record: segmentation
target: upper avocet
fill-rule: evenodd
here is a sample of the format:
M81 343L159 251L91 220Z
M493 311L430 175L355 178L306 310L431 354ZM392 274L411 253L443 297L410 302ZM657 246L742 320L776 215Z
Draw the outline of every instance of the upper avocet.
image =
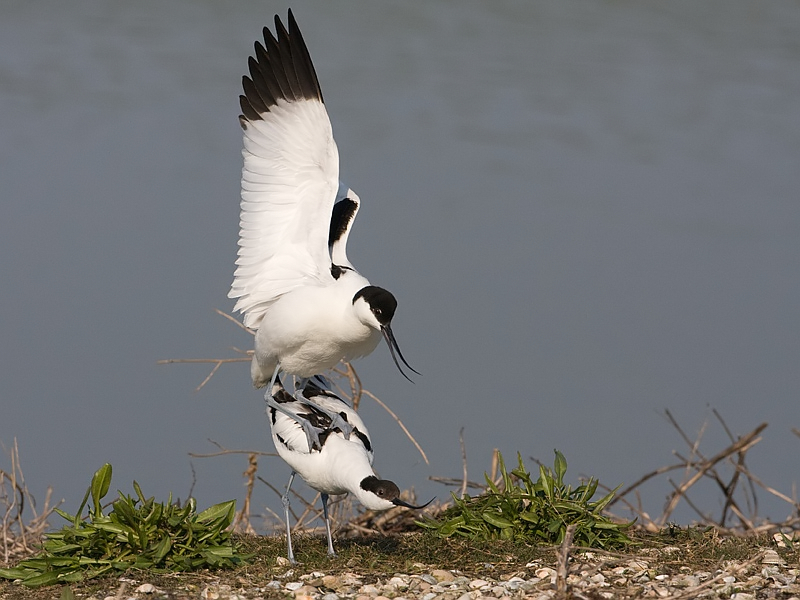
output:
M244 313L244 325L257 330L250 376L257 387L273 383L279 371L305 379L331 368L341 360L350 360L372 353L383 335L399 370L407 378L399 361L416 373L402 356L390 326L397 305L395 297L387 290L373 285L353 268L346 255L346 240L360 204L359 197L339 181L338 153L315 70L300 31L290 9L287 31L277 14L275 18L276 37L265 27L263 31L265 45L255 42L255 56L249 59L249 77L244 75L240 122L244 132L242 191L239 247L236 272L229 297L238 299L234 308Z
M285 493L282 497L287 531L288 559L295 562L291 538L291 529L289 521L289 491L295 476L299 474L308 485L321 493L328 545L328 554L335 555L333 547L327 504L329 495L351 493L364 506L373 510L384 510L397 506L418 509L428 505L414 506L402 500L398 486L392 481L379 479L372 470L373 448L369 433L358 413L336 395L308 381L298 399L287 393L278 377L270 390L276 405L268 409L273 440L277 452L292 469ZM331 414L339 415L352 426L352 431L348 439L330 417ZM318 441L312 445L295 415L316 429Z

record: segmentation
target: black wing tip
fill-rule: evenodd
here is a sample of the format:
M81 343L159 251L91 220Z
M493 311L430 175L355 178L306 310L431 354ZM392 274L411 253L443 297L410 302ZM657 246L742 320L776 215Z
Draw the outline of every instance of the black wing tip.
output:
M250 76L248 85L243 78L242 114L240 120L252 121L261 119L263 114L280 101L293 102L303 100L315 100L323 102L320 86L310 55L291 8L288 14L289 29L284 26L278 14L274 16L276 36L265 26L263 30L264 46L256 40L254 54L248 61Z

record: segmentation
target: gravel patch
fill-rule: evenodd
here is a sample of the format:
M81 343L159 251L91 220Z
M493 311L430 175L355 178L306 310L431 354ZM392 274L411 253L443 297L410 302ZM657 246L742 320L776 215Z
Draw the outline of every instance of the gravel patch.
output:
M197 598L204 600L253 600L275 598L303 600L371 600L375 599L470 600L481 598L509 599L524 598L547 600L564 597L558 590L566 590L566 597L583 599L642 598L729 598L733 600L753 600L763 598L787 600L800 600L800 564L787 564L774 550L765 550L746 561L729 561L715 571L693 570L688 567L677 567L669 574L656 572L656 561L645 558L610 558L589 552L573 557L565 576L559 576L558 565L528 563L516 573L492 577L490 564L481 576L467 576L457 570L433 569L420 564L414 565L420 572L398 573L383 576L361 575L356 572L328 573L317 571L305 574L301 568L278 562L287 569L270 580L255 581L241 575L235 577L236 583L220 578L201 585L182 586L179 578L167 589L162 579L158 584L121 577L118 588L91 596L88 600L151 600Z

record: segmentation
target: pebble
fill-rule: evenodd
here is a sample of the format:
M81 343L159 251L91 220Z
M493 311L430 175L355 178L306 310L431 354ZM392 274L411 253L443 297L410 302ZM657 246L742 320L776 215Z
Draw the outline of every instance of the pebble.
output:
M245 578L234 586L222 584L207 584L198 595L204 600L231 600L260 599L282 596L296 600L469 600L488 597L497 600L516 600L521 599L556 600L556 569L531 562L526 569L492 576L489 569L475 568L479 576L466 577L458 571L417 566L412 574L395 573L378 579L349 572L330 574L315 572L304 574L298 570L288 570L269 581L261 581L256 588ZM643 598L669 598L678 595L709 600L728 598L735 600L752 600L763 597L779 597L800 600L800 570L793 559L790 569L783 557L778 553L777 557L766 554L766 562L752 564L746 569L738 569L742 562L730 561L714 572L681 568L670 574L660 573L644 560L629 560L599 568L595 563L582 562L578 556L573 559L566 581L574 597L593 597L604 600L625 596ZM158 599L167 594L150 583L124 582L130 591L126 594L123 586L117 595L108 596L108 600L127 599L132 596L131 600ZM96 598L105 598L99 592Z
M455 579L455 575L450 571L446 570L436 569L431 572L431 575L439 582L451 582Z
M294 591L302 587L303 585L304 584L300 581L296 581L298 582L289 582L285 584L286 589L290 591Z
M154 585L149 583L145 583L136 588L134 592L146 594L150 594L154 593L158 591Z

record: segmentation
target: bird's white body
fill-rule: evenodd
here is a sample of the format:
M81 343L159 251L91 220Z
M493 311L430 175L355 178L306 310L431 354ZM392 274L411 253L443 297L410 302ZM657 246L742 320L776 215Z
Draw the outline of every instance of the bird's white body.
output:
M296 288L276 299L264 313L255 337L255 352L251 366L251 374L254 385L261 387L269 383L278 363L284 372L304 378L309 378L335 366L341 360L351 360L370 354L382 339L380 327L363 299L353 304L353 299L358 291L369 285L368 280L356 272L348 270L327 286L310 285Z
M310 487L320 492L326 529L329 555L335 555L327 506L329 495L349 493L368 509L384 510L397 506L417 509L425 506L414 506L401 499L399 487L391 481L378 479L372 469L373 457L372 441L362 419L351 407L332 392L324 390L308 380L299 398L288 394L277 378L270 390L272 403L267 407L273 440L277 452L292 469L285 493L282 497L287 535L288 557L291 563L295 563L289 519L289 492L295 475L299 474ZM343 433L337 422L350 426L349 436ZM314 428L314 436L308 436L307 427Z
M291 411L315 422L320 433L321 449L311 449L303 429L296 420L274 409L269 412L273 441L280 457L312 488L324 494L333 495L351 493L366 507L373 510L385 510L397 505L391 501L396 498L382 498L361 486L366 478L374 477L372 444L368 430L356 411L336 396L320 390L308 395L308 400L314 404L305 403L287 394L277 382L273 388L273 397ZM347 440L339 429L331 429L329 420L322 413L314 414L313 406L318 406L343 416L354 429Z

